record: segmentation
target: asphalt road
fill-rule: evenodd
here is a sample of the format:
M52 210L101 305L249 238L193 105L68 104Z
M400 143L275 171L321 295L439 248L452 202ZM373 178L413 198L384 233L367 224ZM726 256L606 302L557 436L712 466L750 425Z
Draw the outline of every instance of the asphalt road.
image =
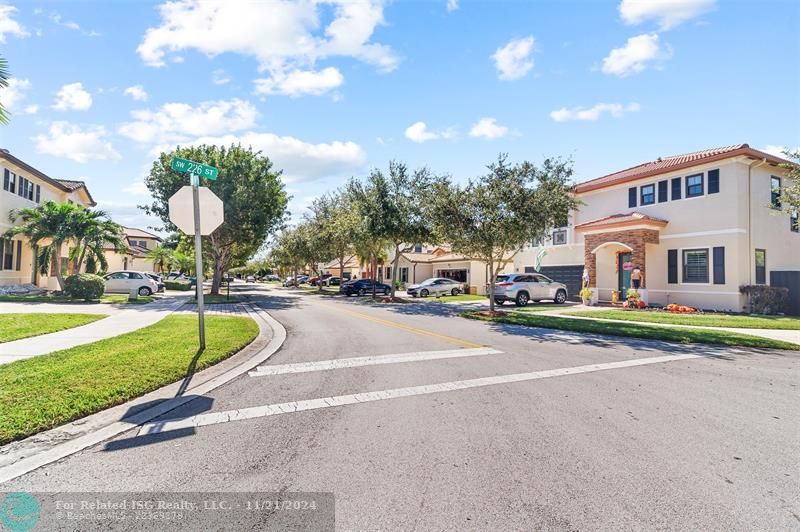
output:
M595 337L474 322L457 317L455 306L430 303L387 307L272 288L262 290L261 305L286 327L289 338L268 366L370 356L461 350L464 354L484 345L500 353L420 360L239 378L164 418L165 426L199 414L206 424L189 430L168 430L152 435L126 434L0 486L0 491L94 491L333 492L337 530L373 530L800 529L800 356L795 353L724 349ZM328 402L307 402L308 410L270 415L246 408L329 397ZM516 382L471 381L471 387L419 388L428 385L527 373ZM633 366L632 361L672 355L703 355L699 357ZM619 362L621 367L598 366L563 376L548 370ZM354 397L350 394L399 389L403 392ZM278 523L267 515L253 527ZM253 418L236 421L237 410Z

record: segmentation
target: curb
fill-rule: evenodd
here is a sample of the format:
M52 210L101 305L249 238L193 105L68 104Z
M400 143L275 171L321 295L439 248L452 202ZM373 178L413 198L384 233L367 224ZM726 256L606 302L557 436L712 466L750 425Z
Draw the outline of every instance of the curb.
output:
M182 382L172 383L128 402L104 410L67 424L0 447L0 480L1 484L135 428L216 389L266 361L281 348L286 339L286 329L264 310L249 303L244 303L246 310L259 326L259 334L254 341L229 358L192 376L194 382L179 395ZM154 406L147 406L156 401L162 401ZM141 410L134 412L138 406Z

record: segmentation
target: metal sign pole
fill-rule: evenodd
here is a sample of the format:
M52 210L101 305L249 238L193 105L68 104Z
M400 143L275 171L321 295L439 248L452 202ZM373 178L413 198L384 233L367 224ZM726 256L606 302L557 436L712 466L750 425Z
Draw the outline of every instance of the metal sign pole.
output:
M196 277L197 281L196 292L196 297L198 308L200 349L204 350L206 346L205 339L204 314L204 306L202 254L202 240L200 226L199 189L199 176L194 173L190 173L191 181L193 201L194 226L196 265Z

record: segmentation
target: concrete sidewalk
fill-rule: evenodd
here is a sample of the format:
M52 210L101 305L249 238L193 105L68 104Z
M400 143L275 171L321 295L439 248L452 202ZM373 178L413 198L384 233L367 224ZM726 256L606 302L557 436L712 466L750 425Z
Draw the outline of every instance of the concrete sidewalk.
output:
M10 303L15 306L13 312L61 312L110 314L108 317L86 325L53 333L0 344L0 365L19 360L98 341L130 332L156 323L188 302L188 296L159 301L142 305L127 305L123 308L112 309L113 305L71 306L52 304L35 304L22 306L22 303Z
M609 310L605 308L600 308L581 305L576 306L568 307L562 309L537 312L536 315L549 316L556 316L570 319L600 321L604 322L630 324L632 323L646 326L650 326L674 328L680 328L703 329L717 331L725 331L776 340L783 341L800 345L800 330L774 329L757 329L725 327L712 327L700 325L685 325L647 322L638 322L605 318L596 318L585 316L572 316L564 313L577 310L598 311Z

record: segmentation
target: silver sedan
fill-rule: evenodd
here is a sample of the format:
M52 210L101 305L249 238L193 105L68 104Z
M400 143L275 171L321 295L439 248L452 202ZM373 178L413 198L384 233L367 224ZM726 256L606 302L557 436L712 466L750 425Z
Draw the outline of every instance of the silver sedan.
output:
M437 296L446 295L450 295L454 296L459 295L462 291L462 283L451 279L443 278L430 278L418 284L410 285L407 289L407 293L413 297L426 297L430 295Z

